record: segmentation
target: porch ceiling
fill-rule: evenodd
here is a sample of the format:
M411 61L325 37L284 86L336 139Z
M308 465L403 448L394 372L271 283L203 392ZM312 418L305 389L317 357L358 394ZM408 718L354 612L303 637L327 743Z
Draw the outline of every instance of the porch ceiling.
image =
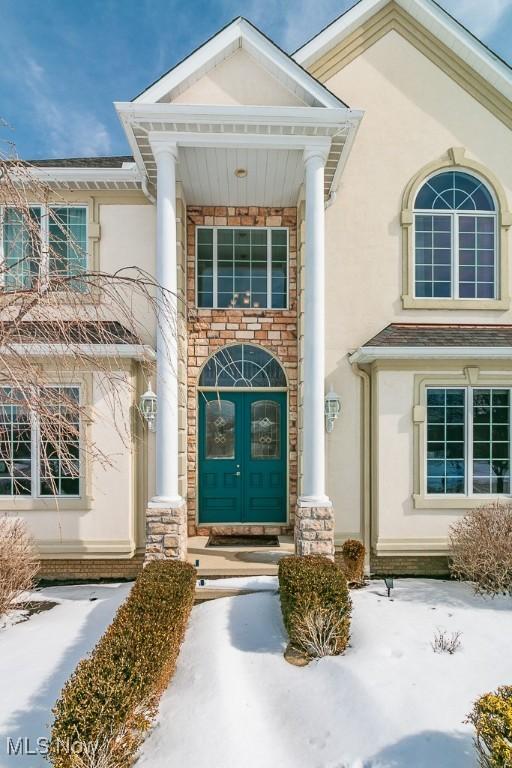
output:
M197 205L229 205L242 206L255 205L272 207L296 205L304 171L302 152L295 150L275 150L240 148L221 148L187 147L180 150L177 171L177 179L182 182L186 200ZM239 179L235 174L236 169L246 169L247 176Z

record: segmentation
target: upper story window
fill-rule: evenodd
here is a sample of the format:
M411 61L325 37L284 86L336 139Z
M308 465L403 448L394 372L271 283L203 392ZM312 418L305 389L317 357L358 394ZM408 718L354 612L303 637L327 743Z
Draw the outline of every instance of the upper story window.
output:
M268 228L198 227L196 240L197 274L197 303L199 308L264 308L285 309L288 305L288 230L284 228Z
M487 186L477 176L461 171L443 171L429 178L420 189L416 197L414 209L415 297L441 299L496 299L498 294L497 277L497 222L496 203Z
M73 277L85 271L87 266L87 206L54 206L32 205L25 212L16 207L5 207L1 210L0 245L0 254L2 261L1 278L4 288L8 290L29 290L39 284L49 283L52 278L60 278Z

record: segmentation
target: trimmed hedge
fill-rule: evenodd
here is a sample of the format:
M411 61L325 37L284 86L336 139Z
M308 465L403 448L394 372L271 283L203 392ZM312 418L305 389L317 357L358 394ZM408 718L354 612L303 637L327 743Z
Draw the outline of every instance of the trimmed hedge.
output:
M351 602L346 578L341 568L332 561L321 555L308 555L306 556L289 556L280 560L278 571L281 607L284 623L292 646L299 647L300 643L298 636L299 624L307 612L316 611L332 611L339 621L339 630L333 654L341 654L348 644L350 633L350 624Z
M476 701L473 710L468 719L474 726L476 730L476 737L475 741L479 757L479 764L484 768L512 768L512 686L502 686L494 693L486 694Z
M110 765L129 766L156 712L159 700L173 673L194 600L196 577L196 570L188 563L167 560L150 562L139 575L126 601L120 606L114 619L88 658L81 661L65 685L53 710L55 720L52 730L49 756L55 768L72 768L84 764L78 754L81 749L108 749L111 759Z
M361 585L364 580L364 570L365 548L363 544L359 540L349 539L344 542L342 549L342 566L349 584Z

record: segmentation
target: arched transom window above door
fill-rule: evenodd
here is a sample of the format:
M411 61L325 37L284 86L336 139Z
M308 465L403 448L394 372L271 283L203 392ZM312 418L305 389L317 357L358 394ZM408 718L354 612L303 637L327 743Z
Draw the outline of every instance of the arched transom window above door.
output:
M220 348L206 363L200 375L199 382L199 387L230 388L266 388L285 388L287 385L285 373L279 362L263 348L248 344L238 344Z
M405 309L446 309L501 310L509 308L508 247L512 220L505 191L498 178L487 168L466 156L465 148L450 148L445 160L436 161L424 167L408 184L404 194L401 218L403 230L403 285L402 304Z

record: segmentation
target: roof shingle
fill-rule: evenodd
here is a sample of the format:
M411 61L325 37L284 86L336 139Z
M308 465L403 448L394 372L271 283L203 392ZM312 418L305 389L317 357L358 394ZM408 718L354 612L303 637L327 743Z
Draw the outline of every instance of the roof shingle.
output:
M113 156L109 157L96 157L39 159L22 161L25 163L37 167L58 168L56 167L69 168L121 168L124 163L130 163L134 162L133 156Z
M364 344L364 347L512 347L512 325L488 325L466 324L462 325L448 324L409 324L393 323L386 327L375 336Z

